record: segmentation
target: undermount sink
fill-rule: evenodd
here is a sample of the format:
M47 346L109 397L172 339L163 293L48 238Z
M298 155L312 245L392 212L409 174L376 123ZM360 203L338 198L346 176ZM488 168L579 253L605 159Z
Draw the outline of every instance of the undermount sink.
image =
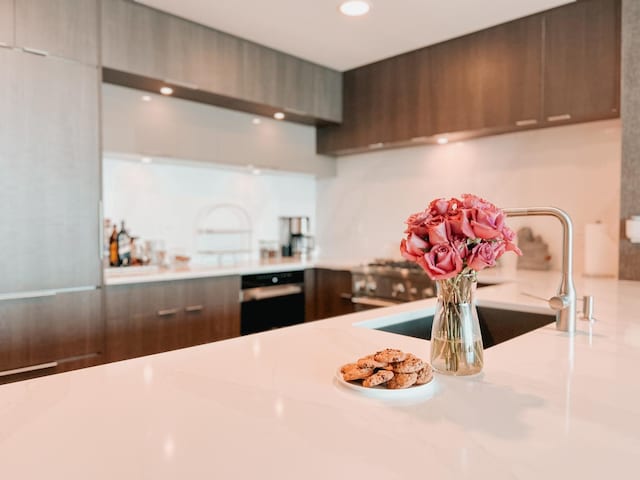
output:
M484 348L486 349L526 333L555 322L555 315L516 311L482 306L478 306L477 308ZM433 320L433 315L375 328L377 330L430 340Z

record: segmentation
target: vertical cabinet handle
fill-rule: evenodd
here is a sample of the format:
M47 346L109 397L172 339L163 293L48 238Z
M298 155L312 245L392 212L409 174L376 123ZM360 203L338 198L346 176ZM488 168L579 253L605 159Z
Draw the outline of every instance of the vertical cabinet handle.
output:
M189 306L185 307L185 312L190 313L195 312L199 312L203 310L204 309L203 305L191 305L193 306Z
M159 310L157 313L157 314L159 317L163 317L175 315L178 313L178 309L176 308L172 308L170 309Z

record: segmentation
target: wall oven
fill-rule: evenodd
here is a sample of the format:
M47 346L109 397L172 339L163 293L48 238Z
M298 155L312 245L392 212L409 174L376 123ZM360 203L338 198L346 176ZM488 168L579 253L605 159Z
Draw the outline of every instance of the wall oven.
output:
M241 305L241 334L245 335L302 323L305 319L304 271L294 271L249 275L242 276Z

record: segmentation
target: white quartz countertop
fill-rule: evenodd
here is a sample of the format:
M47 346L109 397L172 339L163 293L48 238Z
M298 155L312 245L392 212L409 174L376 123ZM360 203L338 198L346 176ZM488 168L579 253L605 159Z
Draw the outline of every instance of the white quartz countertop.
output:
M279 259L261 261L225 266L205 266L199 265L170 268L161 268L153 266L109 268L105 270L104 281L105 285L120 285L190 279L238 275L247 275L265 273L289 271L298 271L313 268L323 268L335 270L349 270L360 263L354 260L331 259L317 260L303 260L296 258L277 258Z
M574 479L637 478L640 450L640 283L580 278L576 283L578 294L594 294L597 323L579 322L577 335L570 337L550 325L486 350L484 373L471 379L435 376L440 388L431 398L377 400L343 388L333 379L338 366L382 347L396 347L429 358L429 342L366 328L419 317L433 311L434 299L379 309L187 349L6 385L0 387L0 462L3 479L256 479L260 478L313 479ZM560 280L556 272L520 275L517 282L479 289L479 304L548 312L545 303L529 295L545 297L553 293Z

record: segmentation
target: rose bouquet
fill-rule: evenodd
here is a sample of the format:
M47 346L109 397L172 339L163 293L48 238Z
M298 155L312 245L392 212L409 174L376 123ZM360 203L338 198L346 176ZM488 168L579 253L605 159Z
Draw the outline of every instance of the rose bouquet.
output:
M430 278L436 281L438 290L438 302L432 330L432 349L431 358L433 366L440 371L460 375L476 373L482 368L482 343L473 297L478 271L494 266L498 258L509 251L522 255L515 243L515 233L506 225L504 212L488 201L471 194L464 194L459 198L433 200L425 210L411 215L407 220L406 238L401 241L400 250L403 257L420 265Z

